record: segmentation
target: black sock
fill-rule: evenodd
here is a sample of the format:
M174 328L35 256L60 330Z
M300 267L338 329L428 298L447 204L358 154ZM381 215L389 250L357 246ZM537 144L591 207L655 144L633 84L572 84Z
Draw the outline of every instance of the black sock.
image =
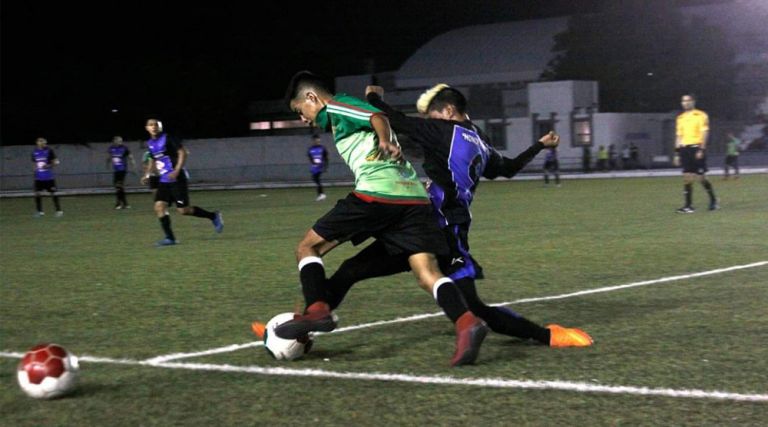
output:
M196 206L193 206L193 209L192 216L204 218L206 218L213 221L215 218L215 213L205 210Z
M167 239L174 240L175 242L175 237L172 231L171 227L171 223L170 216L168 215L164 215L159 219L163 230L165 234Z
M560 180L559 173L556 173L555 176L555 183L558 184L560 183Z
M715 204L716 200L713 188L711 184L707 179L703 179L702 181L702 185L706 190L708 193L710 199L710 203Z
M127 202L124 189L120 187L117 191L117 196L118 204L122 204L123 206L127 205Z
M299 262L300 276L300 281L302 286L302 290L305 300L306 308L318 301L327 302L328 300L326 293L326 279L324 267L322 260L318 257L305 257Z
M438 280L434 286L433 294L438 304L443 310L450 320L455 323L462 315L468 311L466 303L460 291L453 281L446 277L445 277Z
M477 294L474 280L470 278L464 278L456 281L456 285L464 297L470 310L477 316L484 320L487 324L494 332L523 339L533 339L542 343L549 345L551 331L526 319L512 310L505 307L495 307L489 306L482 302Z
M52 197L53 201L56 211L61 211L61 209L58 196L54 194Z
M38 212L42 212L42 200L41 196L35 196L35 201L36 207Z
M689 207L690 209L692 202L692 184L685 184L684 187L685 203L685 207Z
M332 311L340 305L348 291L356 283L370 278L387 276L410 270L407 254L390 256L380 240L376 240L353 257L345 260L326 282L327 301Z
M549 176L545 174L544 177L545 184L548 184L549 182Z

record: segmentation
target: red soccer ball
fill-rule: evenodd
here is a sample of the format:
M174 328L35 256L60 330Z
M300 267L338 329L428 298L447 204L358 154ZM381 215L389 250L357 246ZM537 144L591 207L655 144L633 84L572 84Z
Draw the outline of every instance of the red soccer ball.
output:
M47 399L61 396L70 392L75 388L79 370L78 358L59 345L50 343L42 343L31 348L24 356L18 366L17 373L18 382L22 390L29 396L34 398Z

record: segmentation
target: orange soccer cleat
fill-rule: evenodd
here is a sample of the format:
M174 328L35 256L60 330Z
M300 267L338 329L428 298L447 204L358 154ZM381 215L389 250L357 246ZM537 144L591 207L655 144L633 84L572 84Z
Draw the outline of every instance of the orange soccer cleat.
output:
M254 321L251 326L252 330L256 336L263 340L265 335L266 328L265 324L262 323L257 321Z
M566 328L556 324L551 324L546 326L550 331L551 335L550 340L550 347L554 348L577 347L582 347L591 346L593 342L592 338L587 333L580 329L576 328Z

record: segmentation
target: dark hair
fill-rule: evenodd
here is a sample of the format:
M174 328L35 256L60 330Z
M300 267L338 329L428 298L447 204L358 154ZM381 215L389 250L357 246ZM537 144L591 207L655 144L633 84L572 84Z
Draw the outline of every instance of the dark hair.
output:
M331 87L327 80L323 77L307 70L302 70L295 74L290 81L284 99L286 105L290 110L290 105L293 100L298 97L300 93L307 89L333 94Z
M465 114L467 107L467 101L464 95L459 91L451 87L447 87L439 91L430 102L427 111L442 111L446 106L450 105L454 106L459 114Z

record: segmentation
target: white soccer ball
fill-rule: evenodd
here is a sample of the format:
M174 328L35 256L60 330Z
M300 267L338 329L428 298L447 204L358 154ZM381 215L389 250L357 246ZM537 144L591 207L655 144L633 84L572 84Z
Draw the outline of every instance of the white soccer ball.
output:
M49 343L43 343L32 347L24 356L18 366L17 373L18 382L22 390L30 397L41 399L49 399L65 395L75 389L79 372L79 365L77 357L73 355L61 346Z
M295 313L287 312L275 316L267 322L264 335L264 344L265 348L270 355L277 360L294 360L299 358L309 352L313 342L311 338L301 339L284 339L277 336L274 331L277 326L281 324L294 319Z

